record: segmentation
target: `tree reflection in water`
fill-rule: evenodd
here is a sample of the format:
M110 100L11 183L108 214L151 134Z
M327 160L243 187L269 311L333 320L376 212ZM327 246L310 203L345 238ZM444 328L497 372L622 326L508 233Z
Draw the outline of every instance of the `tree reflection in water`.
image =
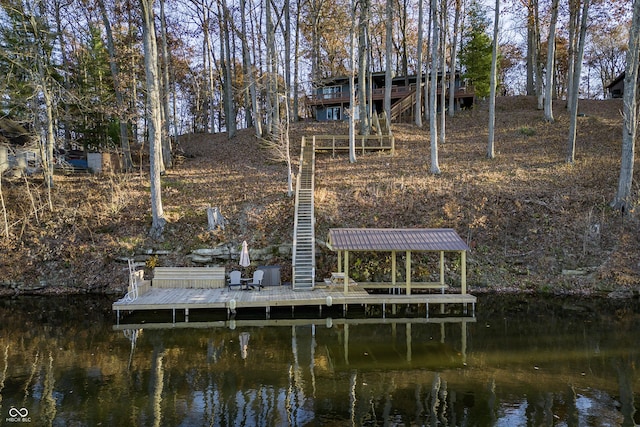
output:
M2 300L0 311L0 412L5 421L11 408L27 410L33 425L280 425L495 425L632 425L640 421L635 405L640 399L639 351L640 310L637 303L598 300L550 299L493 296L479 299L476 318L345 318L296 320L273 313L269 322L237 316L232 325L207 313L191 312L190 324L143 324L114 326L109 301L83 298L23 298Z

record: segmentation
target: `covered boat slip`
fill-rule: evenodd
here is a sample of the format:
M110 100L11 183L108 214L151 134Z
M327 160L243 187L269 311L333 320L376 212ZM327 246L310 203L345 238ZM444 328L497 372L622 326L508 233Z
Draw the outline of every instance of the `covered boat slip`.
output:
M333 274L333 283L342 282L345 295L350 291L352 282L349 277L349 258L350 252L391 252L391 282L366 283L358 282L359 286L369 289L376 288L382 288L398 290L404 290L407 295L411 295L412 289L440 289L443 294L447 286L445 282L445 252L460 253L460 294L467 295L466 276L466 251L470 249L453 229L418 229L339 228L329 230L327 246L338 254L338 272ZM413 252L424 253L439 253L439 282L414 282L412 278L411 258ZM396 256L398 252L405 253L405 280L403 284L396 281L398 274Z

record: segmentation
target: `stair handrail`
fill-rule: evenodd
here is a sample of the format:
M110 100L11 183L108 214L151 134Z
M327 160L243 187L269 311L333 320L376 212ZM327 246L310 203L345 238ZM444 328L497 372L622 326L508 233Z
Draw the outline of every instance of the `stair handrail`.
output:
M300 205L300 192L303 186L302 181L304 174L304 169L305 159L311 155L310 163L311 171L310 177L311 202L311 227L312 239L311 243L312 265L312 288L315 277L315 231L314 229L315 219L313 193L314 188L315 162L315 137L312 138L311 154L309 154L306 139L303 135L301 143L301 148L299 170L296 180L296 196L294 212L294 231L292 253L292 287L296 290L296 282L295 284L298 246L298 233L300 225L299 211Z
M305 138L303 135L301 142L301 147L299 165L299 170L296 179L295 199L294 206L294 227L292 251L292 285L295 290L295 275L297 252L297 245L298 223L299 198L304 158Z

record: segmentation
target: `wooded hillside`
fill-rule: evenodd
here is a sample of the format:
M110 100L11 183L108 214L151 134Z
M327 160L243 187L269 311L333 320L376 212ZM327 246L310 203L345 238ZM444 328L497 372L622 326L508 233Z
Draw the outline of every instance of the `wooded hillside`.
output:
M440 147L441 175L429 174L429 133L412 125L394 125L397 154L379 153L359 155L357 164L349 164L347 155L322 154L317 157L315 198L318 239L325 239L329 227L452 227L470 244L468 276L471 291L512 289L557 292L588 292L638 289L640 282L638 219L635 211L625 217L608 208L616 189L619 171L621 130L621 100L581 101L575 165L565 163L568 119L562 104L556 104L557 118L554 124L545 123L533 97L499 97L497 102L496 159L485 159L487 108L464 112L449 120L447 142ZM2 189L10 226L11 239L0 239L0 281L4 292L28 291L47 292L122 292L127 283L125 258L134 257L151 265L193 265L189 256L194 250L227 244L238 249L245 239L253 251L290 244L293 224L293 199L286 195L286 165L271 160L272 154L248 129L229 141L225 135L193 134L179 138L177 164L162 177L162 190L168 224L162 243L147 238L150 225L148 163L139 164L132 174L58 176L51 194L53 212L47 206L47 192L40 178L4 180ZM347 124L293 123L291 131L292 146L297 149L302 135L345 133ZM217 206L228 221L224 231L207 232L207 206ZM319 245L318 281L335 268L335 258ZM283 280L288 280L289 258L275 254L269 262L283 266ZM361 261L360 268L374 274L380 266ZM235 268L237 261L230 260L219 262ZM446 265L455 272L457 267L453 259Z

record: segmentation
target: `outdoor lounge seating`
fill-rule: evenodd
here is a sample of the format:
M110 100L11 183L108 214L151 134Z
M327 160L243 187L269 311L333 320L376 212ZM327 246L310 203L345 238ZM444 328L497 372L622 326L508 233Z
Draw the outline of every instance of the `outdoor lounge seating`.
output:
M234 286L240 287L238 288L242 289L241 272L239 271L231 271L229 275L228 289L230 290Z
M154 267L152 285L155 288L179 288L184 289L193 288L206 289L223 288L225 285L225 271L224 267Z
M259 290L264 287L262 283L264 274L264 270L256 270L253 275L252 281L247 282L247 287L250 287L254 289L257 288Z

